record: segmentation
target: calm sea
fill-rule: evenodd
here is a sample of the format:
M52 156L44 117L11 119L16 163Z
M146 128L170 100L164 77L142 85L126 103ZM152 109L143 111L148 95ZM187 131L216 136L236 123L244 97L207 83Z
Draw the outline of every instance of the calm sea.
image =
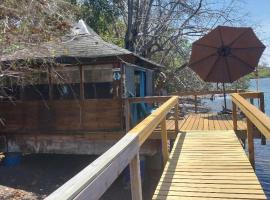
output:
M262 146L260 143L260 139L255 139L255 153L256 169L256 173L259 179L268 198L269 200L270 198L270 140L267 141L267 145ZM264 78L258 80L259 91L260 91L264 92L265 98L265 110L269 117L270 115L270 78ZM224 102L223 97L215 97L214 101L210 101L209 99L203 100L203 101L206 105L210 107L212 112L218 112L222 110L222 105L224 105ZM257 80L253 79L250 82L250 90L255 90L256 92L256 81ZM231 109L231 101L229 96L227 96L226 101L228 106L227 107ZM256 100L254 104L257 104Z

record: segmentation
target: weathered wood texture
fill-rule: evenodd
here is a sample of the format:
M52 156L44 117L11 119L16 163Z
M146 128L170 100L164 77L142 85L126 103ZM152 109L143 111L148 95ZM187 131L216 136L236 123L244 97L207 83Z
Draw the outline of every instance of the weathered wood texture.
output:
M163 104L155 111L127 133L127 134L105 153L100 156L97 160L93 162L54 192L45 199L50 200L75 199L86 199L88 200L100 198L102 194L106 191L113 182L127 165L130 164L133 175L132 182L132 188L136 188L136 192L141 192L139 177L140 179L139 173L140 175L138 164L139 160L138 155L141 145L146 141L153 131L160 123L171 109L178 103L178 97L172 97ZM141 199L142 194L132 195L134 199Z
M45 103L40 101L24 102L16 102L13 104L10 102L0 102L1 118L5 121L5 126L2 126L0 132L20 132L27 131L31 132L36 131L49 133L47 131L73 131L77 130L100 131L112 131L121 130L122 104L120 100L98 99L100 100L85 100L79 101L69 100L49 101Z
M182 133L178 135L169 159L154 194L153 199L159 200L200 199L267 199L258 180L234 132L235 131L194 131L192 132Z

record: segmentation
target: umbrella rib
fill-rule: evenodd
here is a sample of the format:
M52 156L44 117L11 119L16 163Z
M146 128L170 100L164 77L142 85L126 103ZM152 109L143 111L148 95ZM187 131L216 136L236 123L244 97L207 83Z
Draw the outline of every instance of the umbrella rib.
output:
M260 46L256 47L234 47L233 49L237 50L250 49L264 49L267 47L263 46L258 47Z
M246 34L249 30L248 28L247 30L242 33L231 42L228 46L232 46L236 41Z
M224 46L224 42L223 39L220 28L218 30L220 38L222 45L223 46Z
M243 60L236 56L232 54L229 56L243 63L249 67L250 69L254 70L255 67L252 66Z
M216 53L213 53L209 55L193 63L190 63L189 66L191 66L195 64L197 64L197 63L209 58L210 57L216 55Z
M204 44L196 43L194 43L194 45L206 47L217 49L217 47L212 46Z
M214 69L214 67L220 58L219 55L212 66L211 70L209 71L205 79L206 81Z

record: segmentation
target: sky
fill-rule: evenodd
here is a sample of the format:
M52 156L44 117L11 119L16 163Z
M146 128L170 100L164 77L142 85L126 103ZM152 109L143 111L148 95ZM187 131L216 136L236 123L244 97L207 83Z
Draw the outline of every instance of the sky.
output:
M247 12L249 13L249 16L251 20L251 24L254 24L259 26L260 27L256 27L256 31L257 35L262 42L266 45L266 48L263 55L261 59L261 62L266 62L269 68L270 66L270 0L246 0L243 8Z

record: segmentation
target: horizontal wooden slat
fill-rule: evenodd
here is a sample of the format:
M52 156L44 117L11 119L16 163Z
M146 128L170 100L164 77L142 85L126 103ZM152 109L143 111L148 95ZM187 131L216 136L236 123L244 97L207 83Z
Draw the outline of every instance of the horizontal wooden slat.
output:
M90 200L94 200L100 198L101 196L109 187L121 172L131 161L138 153L140 147L152 133L152 132L160 123L164 119L166 115L178 102L178 97L172 97L163 104L149 116L131 130L120 140L112 147L106 152L67 182L45 199L50 200L85 199Z
M259 182L234 132L232 131L192 131L190 132L182 133L177 136L174 146L169 159L153 196L154 200L161 199L191 199L189 200L199 199L266 199L265 195Z
M240 94L231 94L232 100L236 105L236 106L240 108L240 109L245 115L260 131L266 138L270 139L270 118L265 114L261 111L255 106L251 104L240 95Z

